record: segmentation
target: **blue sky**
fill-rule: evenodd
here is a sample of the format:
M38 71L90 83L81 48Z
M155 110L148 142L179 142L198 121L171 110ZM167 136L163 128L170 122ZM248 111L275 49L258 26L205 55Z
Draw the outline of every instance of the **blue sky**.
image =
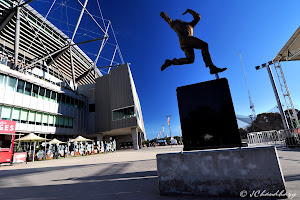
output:
M225 1L217 0L206 1L194 0L185 1L179 0L151 1L129 0L116 0L112 1L99 0L104 18L111 20L125 62L131 63L131 68L142 108L147 136L150 140L158 135L162 125L167 126L167 115L171 115L171 121L172 135L178 135L178 126L180 126L176 93L176 87L215 79L205 67L200 50L195 50L196 58L194 64L179 66L171 66L161 73L160 68L165 59L185 57L179 46L177 35L159 15L161 11L165 11L172 19L181 19L185 21L192 21L192 15L180 15L188 8L197 11L201 16L201 20L194 30L194 35L208 43L212 59L216 66L229 68L219 76L228 78L236 114L248 116L252 113L249 107L249 99L238 52L241 52L253 101L255 105L256 113L267 112L275 106L276 102L266 69L256 71L254 67L261 64L272 60L299 26L300 13L299 11L300 1L292 0L287 3L277 0L269 0L261 1L257 0L247 1L229 0ZM298 91L298 83L300 71L300 62L283 62L282 66L295 105L300 105L300 95ZM43 14L47 12L50 2L38 0L31 5ZM90 0L88 7L93 14L100 16L97 5L96 0ZM77 19L79 12L72 9L68 12L73 15L68 18L69 22ZM83 25L88 29L93 29L87 18ZM67 4L79 8L77 1L68 1ZM64 25L52 22L63 30L68 30ZM62 16L52 15L52 18L66 19ZM105 67L105 62L97 64ZM91 52L93 47L89 46ZM275 72L273 68L274 77Z

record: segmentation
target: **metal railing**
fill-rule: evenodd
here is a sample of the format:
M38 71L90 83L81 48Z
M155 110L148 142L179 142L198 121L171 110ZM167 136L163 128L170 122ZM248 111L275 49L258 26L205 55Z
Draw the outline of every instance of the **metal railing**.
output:
M267 146L284 145L287 147L300 147L300 136L298 128L293 130L273 130L269 131L253 132L247 134L248 144L250 146Z

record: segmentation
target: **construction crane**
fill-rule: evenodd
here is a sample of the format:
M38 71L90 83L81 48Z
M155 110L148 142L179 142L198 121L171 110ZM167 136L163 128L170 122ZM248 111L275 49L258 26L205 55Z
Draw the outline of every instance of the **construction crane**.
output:
M252 111L252 117L250 114L250 116L253 122L256 118L256 114L253 101L252 100L248 84L245 71L244 66L242 59L241 52L239 52L239 54L241 62L242 67L244 74L244 76L246 84L248 91L249 98L250 104L250 108Z

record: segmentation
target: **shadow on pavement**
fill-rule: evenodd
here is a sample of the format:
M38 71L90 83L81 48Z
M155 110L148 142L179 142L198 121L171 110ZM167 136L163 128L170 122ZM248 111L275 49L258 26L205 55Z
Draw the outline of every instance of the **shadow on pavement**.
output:
M111 172L111 166L114 165L118 166L122 165L122 167L126 167L123 165L127 165L132 163L141 162L146 162L155 160L157 159L147 159L149 160L144 160L130 161L119 163L121 162L109 163L103 163L91 164L73 165L63 166L47 167L37 168L17 169L12 169L14 168L7 170L0 170L0 180L4 178L9 177L24 175L40 173L44 172L59 171L67 169L77 168L84 167L93 167L102 166L100 167L107 166ZM7 168L10 167L12 166L7 166ZM0 186L1 188L1 184Z

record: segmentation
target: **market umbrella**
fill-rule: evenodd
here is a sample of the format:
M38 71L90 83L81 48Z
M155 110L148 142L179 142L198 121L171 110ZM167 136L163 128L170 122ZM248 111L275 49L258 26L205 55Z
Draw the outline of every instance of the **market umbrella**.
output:
M93 140L85 138L81 136L79 136L74 139L70 141L75 143L76 142L84 142L93 141Z
M93 140L85 138L81 136L79 136L74 139L70 141L72 142L82 142L93 141Z
M60 144L65 143L67 142L63 142L57 139L53 139L48 143L55 144Z
M26 142L30 142L30 152L31 150L31 142L34 142L33 157L33 163L34 161L35 149L35 145L37 141L45 141L50 139L46 139L38 136L33 133L31 133L27 135L18 139L15 140L17 141Z

